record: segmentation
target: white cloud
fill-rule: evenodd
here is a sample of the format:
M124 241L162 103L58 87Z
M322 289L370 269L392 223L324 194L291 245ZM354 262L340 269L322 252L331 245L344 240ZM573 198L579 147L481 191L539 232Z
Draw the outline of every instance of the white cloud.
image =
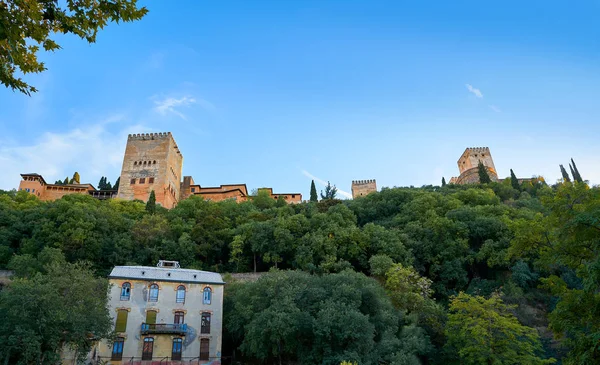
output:
M473 93L477 98L483 98L483 94L482 94L481 90L478 89L469 84L467 84L465 85L469 92Z
M195 104L199 105L203 109L207 111L213 111L217 108L210 102L204 99L199 99L189 96L185 96L180 98L168 97L161 100L154 100L155 105L154 110L158 113L162 115L167 115L169 112L176 115L184 120L187 120L187 116L180 110L183 108L189 107Z
M76 124L83 126L61 133L46 132L37 138L32 144L20 145L4 140L0 141L0 166L2 166L2 179L0 179L0 189L8 190L18 188L21 173L40 173L48 183L71 176L76 171L80 173L82 183L90 183L95 186L101 176L107 176L113 184L120 173L124 151L127 140L127 134L149 129L140 125L132 125L116 131L111 131L111 124L125 120L123 115L116 115L91 124L89 120L81 120Z
M489 108L493 110L493 111L497 113L501 113L501 111L497 106L493 105L489 105Z
M318 183L324 187L327 186L328 182L313 175L307 171L305 170L301 170L302 174L314 180ZM351 199L353 195L349 193L338 188L337 192L345 197Z

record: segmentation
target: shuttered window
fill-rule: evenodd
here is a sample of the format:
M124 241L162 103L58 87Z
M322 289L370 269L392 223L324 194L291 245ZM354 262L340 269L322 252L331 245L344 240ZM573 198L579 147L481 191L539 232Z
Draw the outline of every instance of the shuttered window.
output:
M111 359L117 361L122 360L123 348L124 342L124 338L120 337L114 341L112 350Z
M182 339L180 338L175 338L174 340L173 338L172 356L172 360L181 360L182 350Z
M178 286L176 294L176 302L179 303L183 303L185 302L186 290L185 286L181 285L179 286Z
M178 311L176 313L175 311L174 322L176 324L184 324L184 312Z
M149 288L149 299L148 301L152 302L156 302L158 301L159 291L159 286L156 284L151 284Z
M204 338L200 340L200 360L209 360L209 339L205 338Z
M125 332L127 324L128 312L127 310L119 310L117 314L116 324L115 328L115 332Z
M157 312L155 311L147 311L146 314L146 319L145 323L148 324L156 324Z
M150 337L148 337L144 339L144 342L142 356L142 360L152 360L153 354L153 349L154 339Z

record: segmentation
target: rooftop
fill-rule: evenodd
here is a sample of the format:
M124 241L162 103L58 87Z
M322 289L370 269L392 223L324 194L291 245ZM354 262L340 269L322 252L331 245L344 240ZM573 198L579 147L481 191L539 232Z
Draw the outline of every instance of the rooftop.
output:
M167 281L178 282L197 283L220 284L225 284L220 274L218 273L189 269L184 269L173 267L161 267L139 266L115 266L108 277L115 278L134 279L156 281Z

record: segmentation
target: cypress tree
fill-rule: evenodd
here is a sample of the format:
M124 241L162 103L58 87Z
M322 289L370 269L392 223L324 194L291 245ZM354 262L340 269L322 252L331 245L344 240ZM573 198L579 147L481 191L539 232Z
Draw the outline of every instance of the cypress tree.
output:
M442 177L442 187L446 186L446 182L444 177Z
M519 182L517 178L512 169L510 169L511 177L511 184L514 189L519 190L520 190L520 187Z
M69 184L69 180L68 176L64 179L63 183L64 185Z
M105 181L107 179L103 176L102 176L99 181L98 185L98 189L100 190L104 190L105 188Z
M310 201L312 202L316 202L318 201L318 197L315 185L314 180L311 181L310 196Z
M482 161L479 161L478 168L479 179L481 184L484 184L491 183L491 180L487 171L487 170Z
M579 182L583 182L583 180L579 172L573 159L574 158L571 158L572 168L574 172L574 176L573 176L575 181Z
M120 182L120 177L118 177L116 181L114 186L111 188L114 190L118 190Z
M80 184L80 176L78 172L75 172L73 176L72 181L76 184Z
M570 168L571 175L573 178L574 183L576 180L577 182L577 178L572 166L570 165L572 164L569 164L569 168Z
M146 211L151 214L154 214L156 210L156 202L155 193L153 189L151 192L145 208Z
M561 163L560 168L561 172L564 182L570 182L571 180L567 172L562 164Z

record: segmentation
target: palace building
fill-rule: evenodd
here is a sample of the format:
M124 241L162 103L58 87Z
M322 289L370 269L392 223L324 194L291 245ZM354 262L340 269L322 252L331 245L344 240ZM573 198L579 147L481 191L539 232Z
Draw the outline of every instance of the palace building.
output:
M42 200L54 200L70 194L86 194L99 199L106 199L117 198L127 200L137 200L147 201L152 191L154 191L157 204L169 209L173 208L180 201L194 195L203 196L206 200L219 201L230 199L240 202L246 201L253 198L248 192L246 184L228 184L215 187L203 187L195 182L191 176L183 176L183 156L171 133L161 133L129 134L122 165L118 190L97 190L92 184L47 184L42 176L36 173L23 174L18 190L23 190L35 195ZM272 198L276 199L280 197L289 203L302 203L302 193L274 193L272 188L260 188L257 190L267 190Z

